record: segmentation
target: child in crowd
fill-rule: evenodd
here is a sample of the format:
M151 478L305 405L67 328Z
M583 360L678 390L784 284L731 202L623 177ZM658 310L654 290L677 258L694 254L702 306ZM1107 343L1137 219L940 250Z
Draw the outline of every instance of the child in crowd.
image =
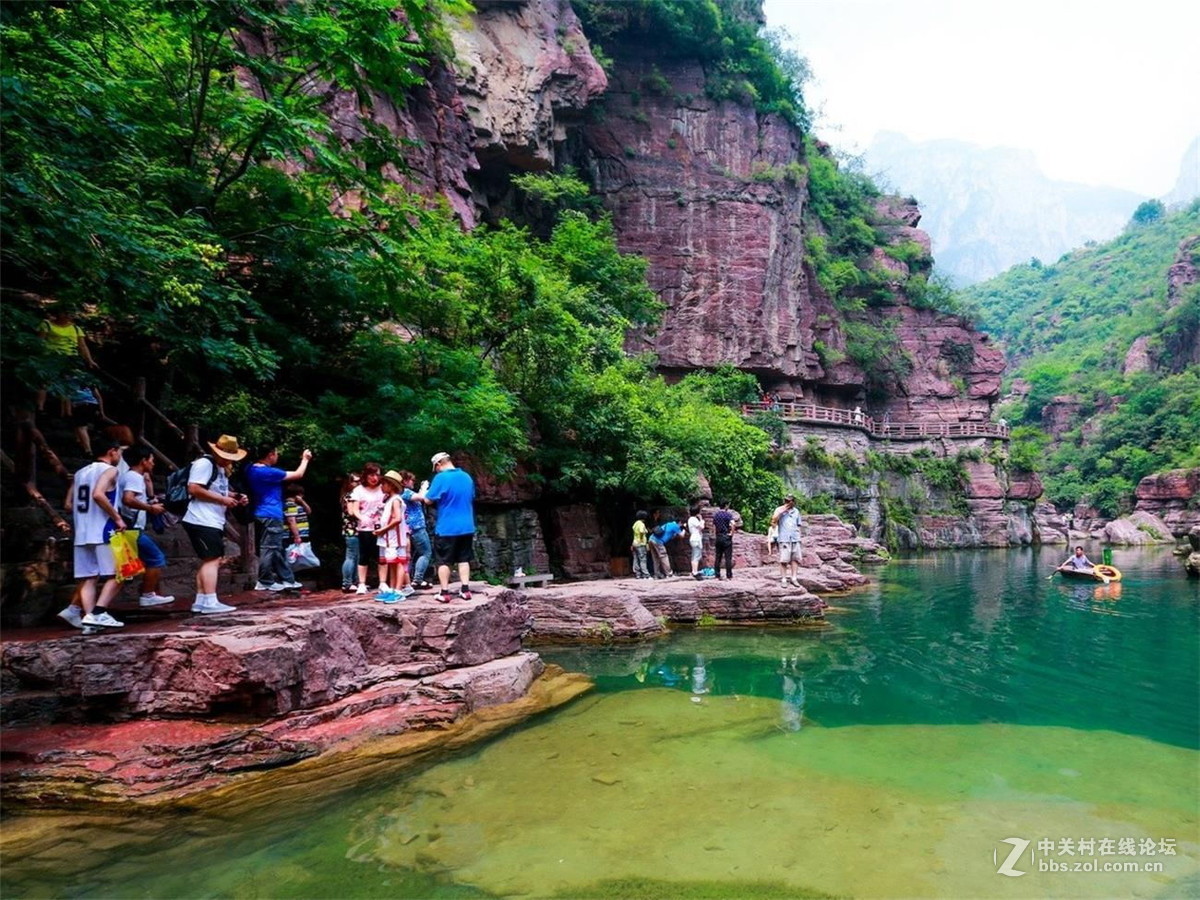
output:
M284 489L285 496L284 507L285 521L291 535L293 543L309 542L309 517L311 513L311 508L304 497L304 486L296 482L286 482Z
M408 566L408 538L405 520L405 504L401 494L404 489L402 476L397 471L389 471L383 477L381 484L385 497L381 517L380 527L376 530L380 570L380 588L376 599L386 603L393 603L412 594L415 590L409 585Z

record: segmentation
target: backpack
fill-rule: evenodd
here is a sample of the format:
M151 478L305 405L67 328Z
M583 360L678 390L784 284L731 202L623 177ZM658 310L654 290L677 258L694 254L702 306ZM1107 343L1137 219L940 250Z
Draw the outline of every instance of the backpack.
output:
M186 513L191 499L188 489L191 462L169 474L166 483L166 492L163 501L163 505L168 512L181 517ZM217 467L214 460L206 455L200 458L208 459L212 465L212 473L205 487L209 488L217 476Z

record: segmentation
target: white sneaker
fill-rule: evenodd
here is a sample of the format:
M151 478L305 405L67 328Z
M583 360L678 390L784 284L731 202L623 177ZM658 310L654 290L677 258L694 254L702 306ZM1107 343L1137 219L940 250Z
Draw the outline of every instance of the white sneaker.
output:
M257 581L253 588L254 591L270 591L274 589L272 585L265 584L261 581Z
M81 620L81 626L123 627L124 623L119 621L114 618L105 610L99 610L87 615L84 615Z
M191 607L191 612L201 614L208 614L221 613L235 611L236 607L224 604L217 600L201 600L197 599Z
M173 603L175 599L174 596L165 596L154 593L140 595L138 603L140 607L153 607Z
M302 587L301 583L295 581L286 583L282 583L282 588L288 590L300 590Z
M787 587L791 585L787 576L782 576L780 580L782 586Z
M355 593L361 595L368 593L367 585L360 583L355 590Z
M70 605L56 615L73 628L83 628L83 612L78 606Z
M802 582L798 576L793 576L791 580L793 584L797 587L803 587Z
M399 591L400 594L405 597L411 596L416 590L411 586L406 586Z

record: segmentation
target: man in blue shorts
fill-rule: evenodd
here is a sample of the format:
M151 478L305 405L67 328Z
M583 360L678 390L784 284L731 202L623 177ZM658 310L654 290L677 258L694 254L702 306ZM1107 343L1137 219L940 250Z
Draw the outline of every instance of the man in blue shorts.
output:
M442 603L447 603L454 599L449 589L450 566L457 565L460 583L460 599L469 600L473 597L469 588L470 564L473 558L473 541L475 530L473 507L475 488L473 480L469 474L454 465L448 453L440 452L433 456L431 461L435 475L425 495L425 499L437 507L434 548L441 593L434 596Z

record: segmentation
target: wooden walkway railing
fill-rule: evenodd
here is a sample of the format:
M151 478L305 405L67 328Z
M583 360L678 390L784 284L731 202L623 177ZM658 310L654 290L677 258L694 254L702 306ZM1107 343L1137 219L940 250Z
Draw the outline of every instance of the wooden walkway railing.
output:
M0 465L16 477L33 502L47 514L58 529L66 531L71 527L36 487L38 454L68 484L74 477L50 447L31 413L26 413L17 419L17 460L0 451ZM147 399L146 379L139 377L132 386L102 369L97 369L107 381L120 387L130 394L135 408L140 414L132 427L137 442L146 447L170 473L181 467L145 437L144 431L147 414L154 417L183 443L185 456L189 458L203 452L197 425L191 424L185 429L176 424L162 411ZM230 519L226 523L225 535L239 546L243 569L250 571L253 541L248 527ZM100 420L105 426L118 424L104 415Z
M788 421L857 428L878 439L914 440L933 437L968 438L984 437L1001 440L1009 440L1009 426L999 423L962 421L958 422L892 423L878 421L864 413L801 402L755 402L742 405L743 416L764 412L773 413Z

